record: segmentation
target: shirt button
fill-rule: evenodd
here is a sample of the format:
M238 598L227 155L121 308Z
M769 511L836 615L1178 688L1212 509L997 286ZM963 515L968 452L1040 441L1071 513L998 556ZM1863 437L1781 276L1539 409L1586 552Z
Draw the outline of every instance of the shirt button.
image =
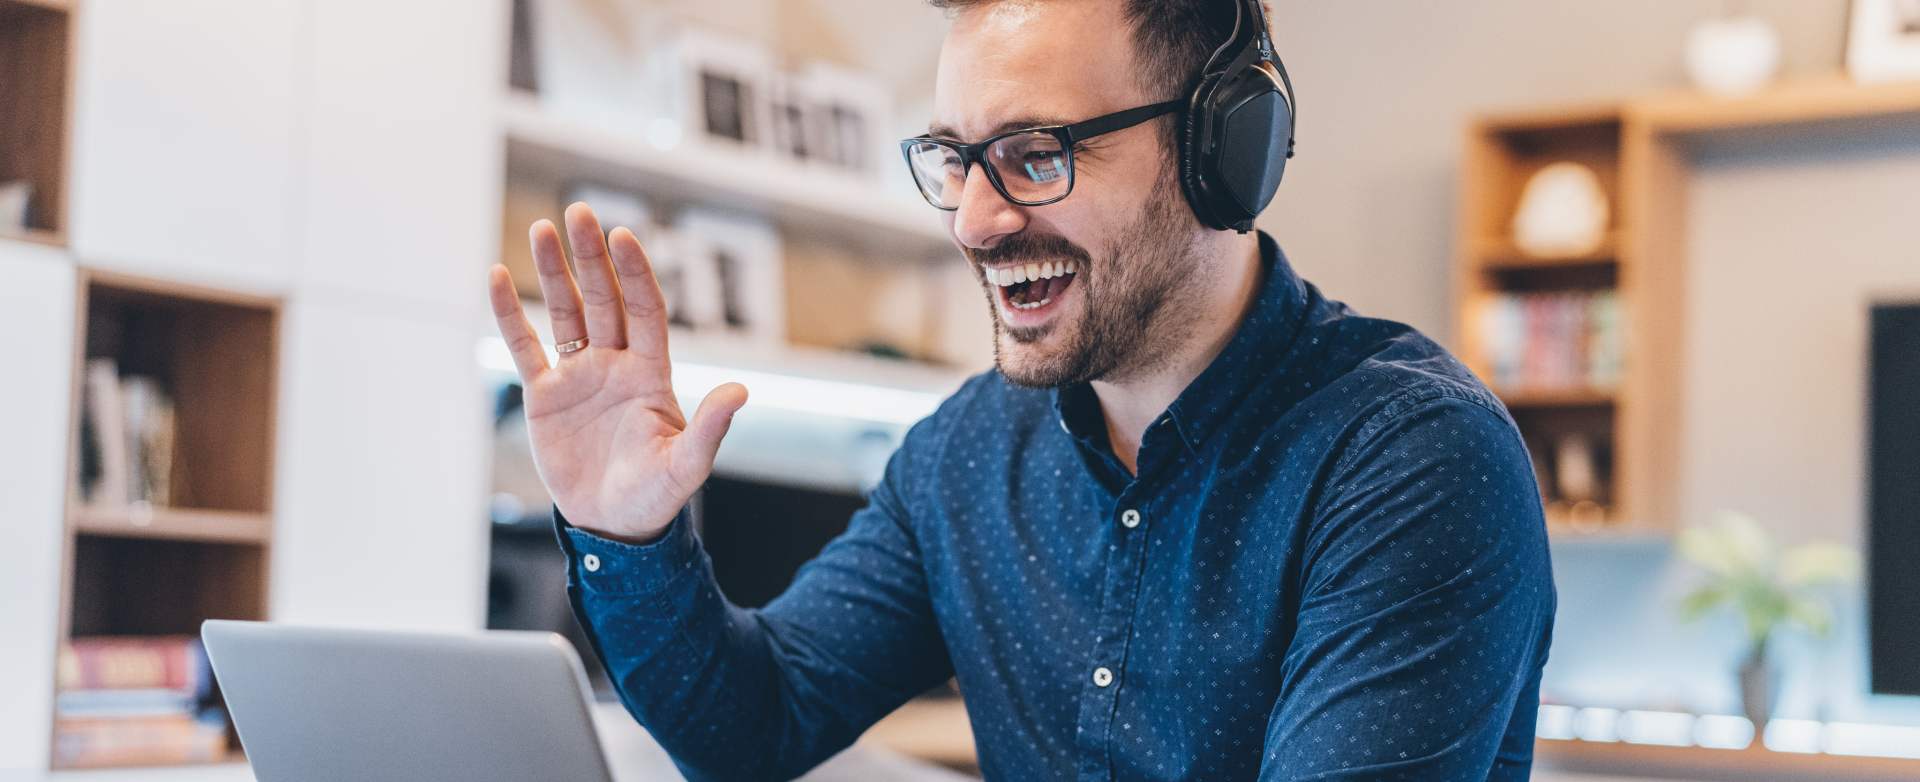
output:
M597 572L600 567L600 559L595 554L587 554L582 559L582 564L587 571L592 572Z
M1095 669L1092 676L1093 683L1098 687L1104 688L1109 686L1113 680L1113 673L1109 668L1102 666Z
M1121 522L1123 526L1129 529L1135 528L1140 524L1141 518L1140 513L1135 509L1126 509L1121 516Z

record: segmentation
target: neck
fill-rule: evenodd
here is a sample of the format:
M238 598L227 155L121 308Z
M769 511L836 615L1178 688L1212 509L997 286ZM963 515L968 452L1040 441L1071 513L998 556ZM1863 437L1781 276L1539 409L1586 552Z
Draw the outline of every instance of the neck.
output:
M1137 473L1137 454L1146 429L1224 349L1258 296L1263 268L1257 234L1218 233L1206 238L1200 254L1202 262L1217 264L1218 276L1195 300L1182 302L1175 316L1194 315L1187 338L1169 355L1153 363L1155 369L1113 381L1097 380L1090 383L1099 401L1107 426L1110 446L1129 472Z

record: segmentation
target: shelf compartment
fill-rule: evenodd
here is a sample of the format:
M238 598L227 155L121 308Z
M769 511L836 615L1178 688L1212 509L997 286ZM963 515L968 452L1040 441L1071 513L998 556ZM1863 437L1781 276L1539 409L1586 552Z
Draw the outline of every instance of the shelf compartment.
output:
M197 635L205 619L236 619L257 620L265 618L267 550L262 546L75 534L69 637L96 635Z
M0 0L0 74L6 74L0 85L0 163L0 182L25 181L33 187L26 212L26 239L42 242L61 240L65 224L65 190L68 141L70 22L65 3L52 0ZM0 225L0 237L20 236L20 226Z
M84 271L84 348L75 370L83 374L87 358L113 358L120 375L154 377L173 399L176 421L168 504L209 510L265 513L270 507L274 394L277 360L278 302L270 299L89 270ZM81 378L75 377L75 400L83 399Z

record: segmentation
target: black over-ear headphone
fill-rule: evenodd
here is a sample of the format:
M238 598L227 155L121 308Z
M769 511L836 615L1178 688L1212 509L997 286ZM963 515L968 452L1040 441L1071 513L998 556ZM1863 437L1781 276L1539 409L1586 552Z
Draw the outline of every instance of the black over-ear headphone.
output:
M1283 63L1275 53L1260 0L1236 0L1235 25L1227 41L1217 48L1201 71L1185 112L1180 140L1181 183L1188 201L1202 223L1218 230L1250 231L1255 217L1268 205L1280 184L1287 163L1294 153L1295 105L1293 88Z

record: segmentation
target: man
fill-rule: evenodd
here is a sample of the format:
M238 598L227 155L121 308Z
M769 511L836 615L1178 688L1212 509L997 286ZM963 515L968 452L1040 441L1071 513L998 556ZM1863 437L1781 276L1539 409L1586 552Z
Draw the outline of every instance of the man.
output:
M1526 450L1507 411L1458 361L1407 325L1359 315L1297 276L1270 237L1206 227L1178 184L1177 112L1049 150L1042 135L961 166L958 148L1030 127L1063 125L1180 98L1234 25L1234 3L1215 0L944 0L954 23L941 51L930 134L907 148L916 177L980 279L994 314L997 371L977 376L909 433L864 510L765 610L741 610L721 594L683 508L709 474L716 448L747 393L735 383L715 389L686 420L671 394L663 302L633 233L602 231L583 204L565 214L579 279L570 275L555 226L537 222L530 236L561 356L550 366L502 268L492 271L493 306L526 384L526 407L536 459L553 497L576 608L627 707L695 780L793 777L841 749L903 701L957 675L987 777L995 779L1522 779L1528 774L1540 671L1547 653L1554 600L1540 503Z

